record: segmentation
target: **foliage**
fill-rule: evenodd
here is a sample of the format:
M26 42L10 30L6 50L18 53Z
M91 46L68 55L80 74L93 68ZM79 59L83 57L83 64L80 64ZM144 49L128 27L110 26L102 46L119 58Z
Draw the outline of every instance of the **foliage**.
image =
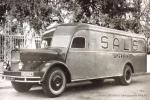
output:
M150 35L150 1L148 0L144 0L147 2L143 2L143 5L146 6L142 9L140 17L141 21L141 24L142 28L141 26L142 33L144 33L146 37L148 37L149 39Z
M2 25L6 24L7 20L7 16L14 16L11 18L16 18L18 22L22 24L22 23L26 21L30 22L30 24L38 33L41 28L43 30L49 25L53 22L53 17L57 17L59 18L58 22L60 23L64 23L67 18L72 21L69 22L79 22L95 24L100 25L105 27L109 27L121 30L132 31L139 33L141 30L142 25L140 24L140 20L142 15L141 10L141 4L142 0L131 0L133 2L129 2L130 0L0 0L0 21L1 25ZM16 25L12 27L15 29ZM128 19L128 16L132 16L130 17ZM73 16L73 18L71 17L69 16Z
M139 21L140 17L138 16L140 12L141 0L133 0L133 4L129 4L131 3L126 1L128 0L76 0L77 2L81 7L81 13L78 14L76 20L77 18L77 22L78 22L83 19L86 19L81 22L86 22L87 24L89 20L87 19L91 19L94 15L94 19L96 23L91 23L93 24L97 24L102 26L109 27L121 30L132 30L137 33L140 31L138 29L140 28ZM127 13L132 13L132 19L127 19L126 16ZM102 24L99 23L103 22L102 23ZM101 19L103 20L98 20Z
M42 25L44 21L49 22L50 22L50 18L49 17L51 13L52 15L52 9L49 5L48 7L47 4L45 0L1 0L1 2L3 10L1 10L0 15L4 17L5 18L0 18L1 22L5 24L6 17L9 16L14 16L12 17L18 19L16 20L22 23L25 21L31 22L30 23L30 24L35 30L40 31L38 30L42 28ZM12 18L11 20L13 20Z

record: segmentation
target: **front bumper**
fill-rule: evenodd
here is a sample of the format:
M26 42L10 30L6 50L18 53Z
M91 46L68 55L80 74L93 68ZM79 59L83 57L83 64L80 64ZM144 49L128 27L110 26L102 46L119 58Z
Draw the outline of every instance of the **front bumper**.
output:
M40 83L42 79L43 73L39 72L35 72L23 71L14 72L10 71L4 71L2 74L2 78L8 80L17 82L32 83Z

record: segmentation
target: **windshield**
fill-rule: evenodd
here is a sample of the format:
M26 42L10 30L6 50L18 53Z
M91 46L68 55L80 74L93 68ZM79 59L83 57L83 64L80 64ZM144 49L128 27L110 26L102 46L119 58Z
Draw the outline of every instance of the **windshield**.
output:
M63 47L67 48L69 44L70 40L70 36L64 35L66 36L61 35L57 35L55 36L54 36L50 38L43 39L41 47L43 48L56 47Z
M51 47L68 47L70 39L70 36L54 36L51 43Z

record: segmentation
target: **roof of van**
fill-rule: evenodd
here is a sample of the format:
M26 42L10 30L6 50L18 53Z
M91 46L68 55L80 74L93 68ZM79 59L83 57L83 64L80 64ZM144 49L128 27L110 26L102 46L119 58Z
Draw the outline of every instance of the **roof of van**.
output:
M96 25L81 23L77 24L63 24L59 26L72 26L70 25L75 26L77 26L77 29L88 29L98 31L109 33L112 33L120 35L132 36L133 37L145 38L146 37L142 34L137 34L132 32L128 32L120 30L108 28Z
M63 26L76 26L74 27L78 30L83 29L87 29L91 30L104 32L109 33L115 34L128 36L141 38L145 38L144 34L138 34L130 32L128 32L120 30L113 29L100 26L96 25L81 23L71 23L67 24L61 24L53 28L56 29L56 27ZM44 33L48 33L52 30L47 30L48 31ZM54 31L53 29L52 31Z

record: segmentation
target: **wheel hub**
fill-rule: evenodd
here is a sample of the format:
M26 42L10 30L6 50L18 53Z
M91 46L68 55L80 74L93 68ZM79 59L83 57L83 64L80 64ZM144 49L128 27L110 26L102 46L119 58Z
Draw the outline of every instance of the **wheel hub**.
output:
M63 83L63 80L61 76L57 74L58 75L53 76L51 83L52 89L54 89L56 91L60 89Z
M131 76L131 74L129 70L126 72L126 80L130 80Z

